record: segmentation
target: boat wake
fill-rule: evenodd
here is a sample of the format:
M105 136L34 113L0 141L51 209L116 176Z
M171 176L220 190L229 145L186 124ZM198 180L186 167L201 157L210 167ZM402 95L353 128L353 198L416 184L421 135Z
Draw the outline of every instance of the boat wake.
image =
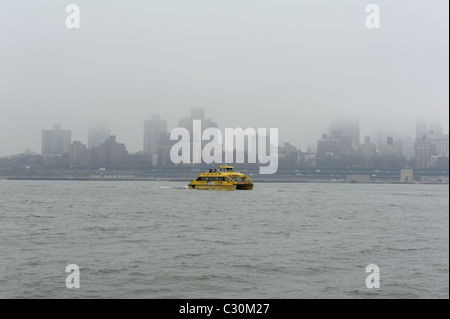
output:
M157 188L162 189L188 189L188 186L160 186Z

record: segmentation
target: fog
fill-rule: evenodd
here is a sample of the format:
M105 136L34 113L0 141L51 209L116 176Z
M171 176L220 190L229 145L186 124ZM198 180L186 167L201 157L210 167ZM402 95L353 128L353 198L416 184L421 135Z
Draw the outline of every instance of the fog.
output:
M176 127L180 118L189 117L191 107L204 107L207 117L219 123L219 128L231 127L279 128L280 143L289 142L302 148L313 147L323 132L327 133L330 122L337 118L356 119L360 121L361 136L370 135L377 129L394 130L401 136L415 136L415 122L422 118L430 122L438 119L448 135L449 120L449 4L447 0L419 1L372 1L220 0L100 1L75 0L69 1L0 1L0 156L20 153L27 149L41 153L41 129L51 129L53 124L61 124L62 128L72 130L72 140L80 140L87 145L88 128L99 123L108 126L119 142L124 142L131 153L143 150L143 121L155 114L168 121L169 129ZM367 15L365 8L371 2L380 6L381 29L367 29L365 22ZM80 29L67 29L65 7L70 3L80 5Z

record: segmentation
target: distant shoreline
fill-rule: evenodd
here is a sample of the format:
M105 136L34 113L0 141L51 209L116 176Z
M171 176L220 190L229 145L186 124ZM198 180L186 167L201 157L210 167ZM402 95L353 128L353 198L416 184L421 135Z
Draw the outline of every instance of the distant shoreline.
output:
M91 182L106 181L110 182L116 181L139 182L152 182L156 181L161 182L190 182L186 179L174 178L93 178L85 177L87 178L79 177L32 177L12 176L7 177L0 177L0 179L8 180L39 181L93 181ZM411 182L389 181L352 182L342 181L319 180L321 179L312 180L297 180L275 179L265 179L261 180L254 180L255 184L260 183L316 183L339 184L388 184L431 185L449 185L449 183L441 182L423 182L419 181Z

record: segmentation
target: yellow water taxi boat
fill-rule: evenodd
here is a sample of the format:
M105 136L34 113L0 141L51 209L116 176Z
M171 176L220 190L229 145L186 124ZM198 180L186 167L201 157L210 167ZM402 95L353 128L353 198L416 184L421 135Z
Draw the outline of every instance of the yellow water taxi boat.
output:
M208 171L201 173L197 179L191 181L191 182L188 186L189 189L209 189L232 190L253 190L253 180L249 177L239 172L235 171L234 166L220 166L220 170L213 169L209 169Z

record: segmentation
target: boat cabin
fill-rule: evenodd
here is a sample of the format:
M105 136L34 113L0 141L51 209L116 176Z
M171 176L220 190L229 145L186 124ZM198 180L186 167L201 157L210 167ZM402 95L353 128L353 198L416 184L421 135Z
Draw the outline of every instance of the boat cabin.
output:
M225 173L236 172L233 166L220 166L219 172Z

